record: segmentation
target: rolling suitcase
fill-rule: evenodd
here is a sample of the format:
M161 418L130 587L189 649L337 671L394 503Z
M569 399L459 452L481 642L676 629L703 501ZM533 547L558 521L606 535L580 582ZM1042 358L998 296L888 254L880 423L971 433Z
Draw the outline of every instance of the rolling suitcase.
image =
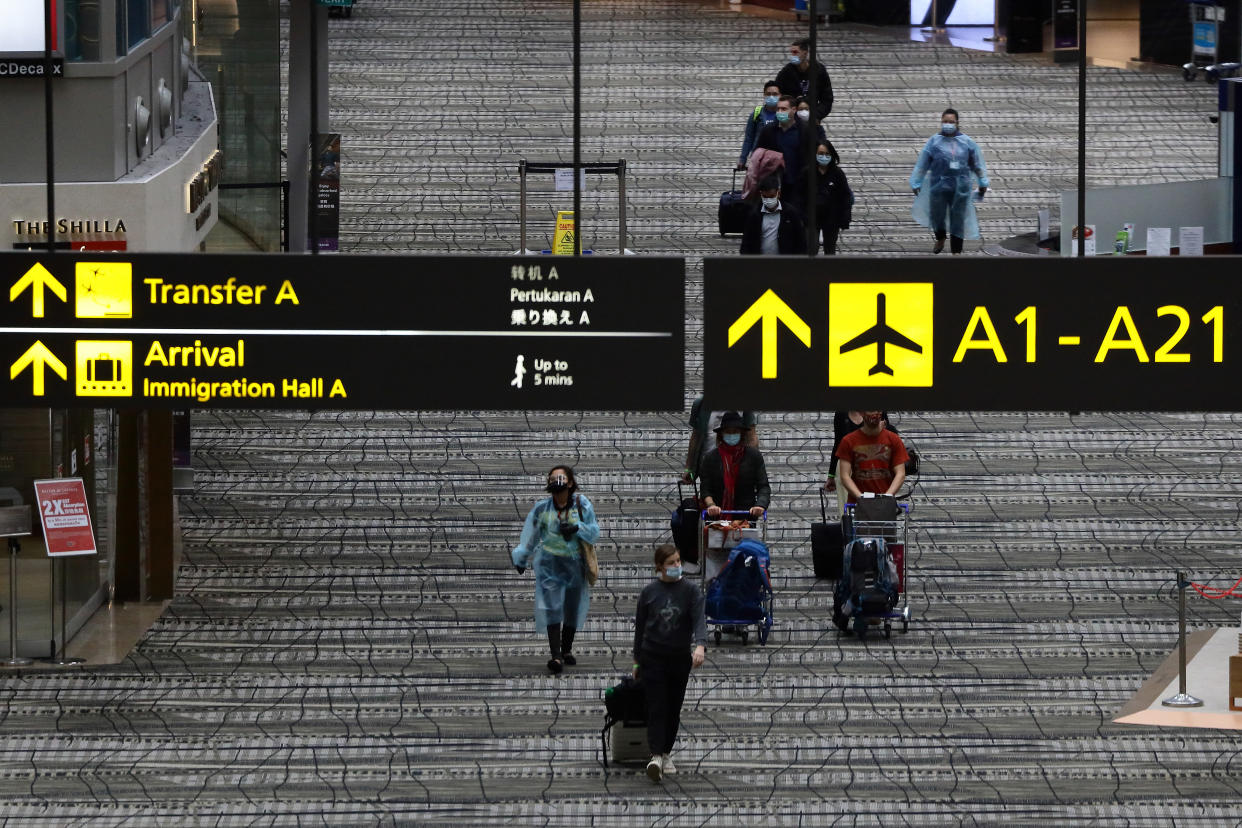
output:
M821 487L820 492L822 522L811 523L812 564L816 578L837 581L841 576L844 541L844 532L841 522L828 522L826 515L826 504L824 491Z
M733 170L731 190L721 194L718 210L718 228L721 236L732 235L740 235L744 232L745 218L751 206L743 199L742 191L736 189L736 180L737 170Z

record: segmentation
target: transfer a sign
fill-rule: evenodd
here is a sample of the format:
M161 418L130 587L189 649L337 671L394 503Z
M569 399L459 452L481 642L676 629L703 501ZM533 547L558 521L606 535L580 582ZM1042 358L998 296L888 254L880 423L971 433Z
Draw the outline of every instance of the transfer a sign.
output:
M684 402L684 261L649 257L357 257L65 254L49 256L0 253L0 337L0 360L9 367L0 406L59 406L90 405L177 409L190 407L398 410L431 409L550 410L678 410Z
M36 497L48 556L54 557L95 554L97 550L83 480L78 477L34 481Z
M1111 257L1107 259L781 259L756 269L754 259L709 259L705 261L705 394L713 409L819 411L868 408L938 410L1242 410L1242 390L1230 357L1242 306L1238 259L1230 257L1197 258L1194 279L1170 279L1170 259Z

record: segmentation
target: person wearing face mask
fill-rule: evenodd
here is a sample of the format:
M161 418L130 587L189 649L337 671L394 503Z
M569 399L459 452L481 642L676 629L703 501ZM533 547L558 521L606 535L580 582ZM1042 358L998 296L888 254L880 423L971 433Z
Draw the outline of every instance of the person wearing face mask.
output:
M811 108L807 98L803 97L795 98L795 117L804 124L810 124L811 116ZM827 140L826 132L822 124L818 123L812 126L816 137L821 142Z
M827 478L824 487L825 491L837 493L838 499L838 515L843 514L849 493L844 485L837 485L836 478L838 463L837 451L845 437L861 428L864 423L863 411L836 411L834 415L834 441L831 451L831 459ZM895 434L899 434L898 430L891 422L888 412L880 411L883 427Z
M527 515L519 544L511 553L511 561L520 575L533 566L536 581L535 600L535 618L537 630L546 631L551 655L546 667L553 673L561 673L564 666L577 664L571 650L576 634L585 621L590 601L589 586L586 579L582 543L593 544L599 539L600 531L592 505L585 496L578 494L573 469L565 464L553 468L547 475L547 490L550 496L536 504Z
M809 123L798 119L795 115L795 102L792 96L782 95L778 102L775 122L761 129L756 144L756 148L781 152L784 162L781 178L781 185L785 199L799 205L804 203L800 194L805 193L806 181L806 161L813 153L816 132Z
M694 583L684 580L679 552L672 543L657 546L654 557L657 578L645 587L639 596L635 624L633 676L641 680L647 703L649 748L652 754L646 773L654 782L677 772L671 754L679 728L681 711L691 670L704 664L707 635L704 595Z
M771 491L763 455L758 449L744 444L742 440L744 426L742 416L734 410L723 414L717 431L720 443L703 461L700 472L701 492L703 504L709 518L719 517L722 511L749 511L752 517L760 517L769 506Z
M739 171L747 168L747 162L752 151L755 147L758 134L761 129L776 120L776 112L780 94L779 87L775 81L769 81L764 84L763 92L764 96L763 103L755 107L753 113L747 118L742 149L736 167Z
M834 146L824 138L816 147L816 220L822 236L823 251L825 255L835 255L837 242L841 230L849 227L852 216L853 195L846 176L839 166L839 158Z
M895 496L905 479L905 465L909 457L902 440L895 432L885 428L884 411L862 411L862 427L844 436L834 453L838 461L837 485L845 487L850 502L857 502L865 492Z
M744 225L740 253L747 255L772 255L805 254L807 241L803 219L796 209L788 201L781 199L781 181L775 175L765 178L759 185L761 203L748 214Z
M978 221L972 196L975 177L978 181L978 199L982 199L990 184L985 163L978 145L960 130L959 113L950 107L942 113L940 131L927 140L908 182L916 197L912 210L915 220L934 231L936 240L933 253L943 252L946 234L951 238L951 252L956 255L962 252L964 239L979 238Z
M810 95L811 68L809 55L810 43L809 38L801 38L791 43L786 65L779 71L776 80L782 93L796 97ZM814 70L818 75L818 100L815 106L814 120L821 121L831 112L834 98L832 87L827 70L820 61L816 59Z

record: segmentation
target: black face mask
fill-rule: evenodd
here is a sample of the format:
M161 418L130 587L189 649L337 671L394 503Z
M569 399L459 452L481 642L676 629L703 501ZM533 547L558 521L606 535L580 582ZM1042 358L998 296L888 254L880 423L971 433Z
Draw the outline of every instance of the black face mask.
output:
M550 480L546 488L549 493L554 494L561 492L569 488L568 482L566 477L562 475L557 475Z

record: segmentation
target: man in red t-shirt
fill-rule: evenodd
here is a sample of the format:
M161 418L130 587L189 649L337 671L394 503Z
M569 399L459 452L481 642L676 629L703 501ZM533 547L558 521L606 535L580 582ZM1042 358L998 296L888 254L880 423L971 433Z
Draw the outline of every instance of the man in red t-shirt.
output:
M883 427L883 411L863 411L863 426L842 439L836 453L839 462L838 481L845 486L851 501L856 502L865 491L880 494L895 495L905 479L905 465L909 458L901 438L893 432Z

